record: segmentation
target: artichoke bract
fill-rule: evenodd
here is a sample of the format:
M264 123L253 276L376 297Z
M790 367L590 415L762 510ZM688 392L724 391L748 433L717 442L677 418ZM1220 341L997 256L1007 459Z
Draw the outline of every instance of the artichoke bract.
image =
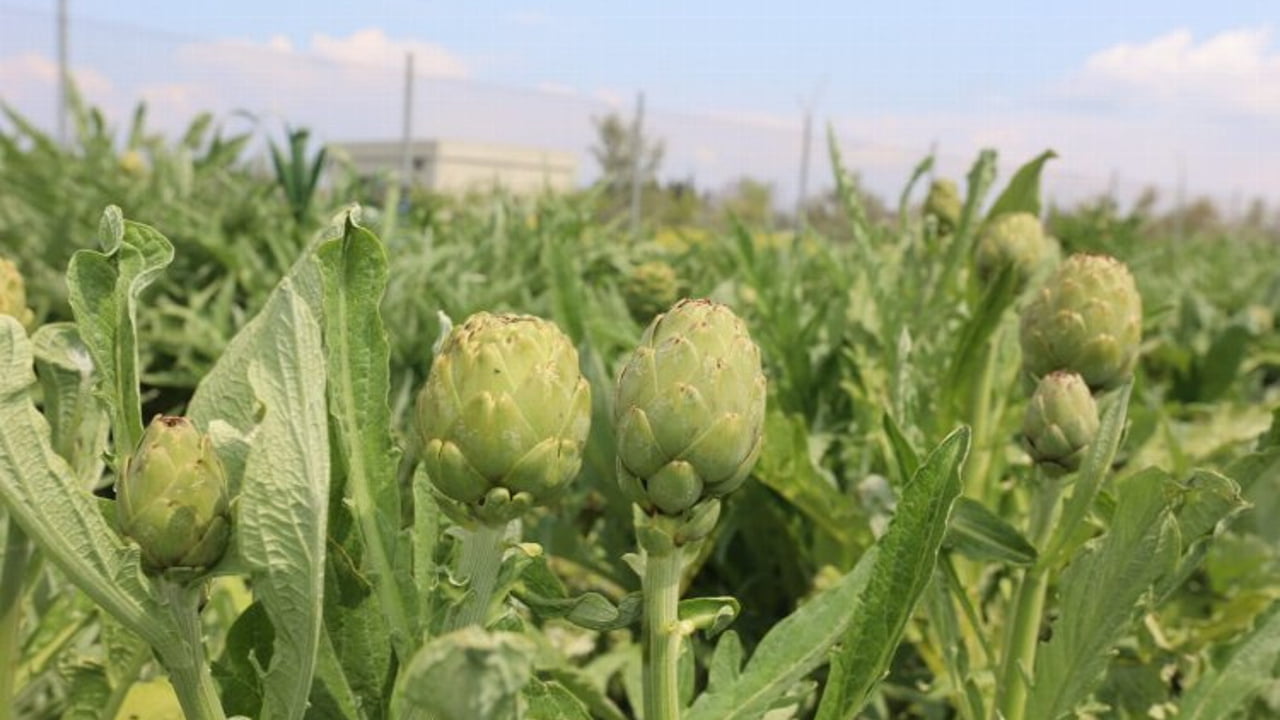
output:
M1073 472L1078 469L1085 451L1098 434L1100 422L1097 405L1084 380L1074 372L1056 371L1044 376L1039 382L1029 402L1022 427L1026 447L1033 460L1051 476Z
M766 388L759 350L742 321L726 306L707 300L683 300L651 322L640 343L621 372L616 386L615 409L619 484L630 499L644 509L674 516L688 511L703 499L721 497L740 486L756 463L762 443Z
M33 320L33 314L26 304L26 296L24 280L15 264L0 256L0 315L8 315L14 317L21 324L29 330Z
M423 443L422 458L432 483L442 495L469 508L471 515L488 524L506 523L532 506L552 499L579 471L590 424L591 407L590 386L581 374L575 347L554 323L532 316L480 312L452 330L433 362L430 374L418 398L418 423Z
M118 521L124 535L134 540L140 546L144 567L153 573L180 568L199 569L211 567L222 557L228 543L231 519L226 475L209 439L184 417L157 416L147 428L136 452L127 458L116 488Z
M1026 212L1003 213L990 220L984 227L978 240L976 252L976 261L979 277L986 281L991 279L1001 270L1007 266L1015 273L1018 287L1024 286L1036 269L1050 256L1052 241L1045 235L1042 224L1035 215Z
M679 290L677 274L672 266L662 261L649 261L636 266L628 275L623 285L623 295L629 310L636 320L647 323L657 314L675 303L678 298Z
M946 179L936 179L931 185L924 206L924 214L935 217L940 234L950 234L958 227L963 205L956 185L953 181Z
M1021 315L1020 336L1024 368L1034 380L1054 371L1065 370L1078 373L1093 391L1112 389L1124 383L1131 375L1136 363L1141 339L1142 305L1133 277L1123 263L1109 256L1078 254L1067 259L1035 295Z

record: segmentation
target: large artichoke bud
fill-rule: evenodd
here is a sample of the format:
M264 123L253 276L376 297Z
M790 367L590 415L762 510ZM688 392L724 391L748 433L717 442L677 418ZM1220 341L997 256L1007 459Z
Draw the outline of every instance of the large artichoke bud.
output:
M1067 259L1022 312L1020 332L1024 369L1036 379L1056 370L1077 372L1093 391L1112 389L1120 385L1130 377L1136 362L1141 338L1142 306L1133 277L1123 263L1109 256L1077 254Z
M118 520L123 534L137 542L141 549L143 564L150 571L157 572L175 568L203 569L214 565L224 554L230 534L229 498L225 472L207 436L198 431L191 421L183 417L157 416L147 428L135 453L127 458L116 487Z
M418 419L423 445L422 457L431 480L443 495L470 508L472 515L489 524L506 523L533 505L547 502L578 473L590 424L591 409L590 388L579 369L578 356L573 344L553 323L533 316L480 312L452 330L436 357L418 400Z
M18 320L20 324L30 329L33 319L32 311L26 306L26 295L24 281L15 264L0 256L0 315L9 315Z
M759 351L742 321L726 306L707 300L684 300L653 320L618 378L615 405L619 482L628 497L643 508L674 516L686 512L704 499L721 497L740 486L757 461L763 438L766 386Z
M933 216L936 220L940 234L950 234L958 227L963 205L956 184L948 179L936 179L931 185L924 206L924 212L926 216Z
M634 318L642 322L647 322L660 312L675 303L679 294L678 280L675 270L668 263L661 261L649 261L636 266L627 276L623 285L623 295L629 310Z
M1033 273L1050 255L1052 242L1045 234L1041 223L1037 217L1027 211L1000 214L986 223L978 240L976 252L976 262L979 277L988 282L1003 268L1010 267L1015 274L1017 286L1021 289L1027 282Z
M1023 423L1024 440L1029 454L1051 477L1072 472L1078 469L1085 450L1096 438L1100 423L1097 405L1084 380L1074 372L1054 371L1041 378L1029 402Z

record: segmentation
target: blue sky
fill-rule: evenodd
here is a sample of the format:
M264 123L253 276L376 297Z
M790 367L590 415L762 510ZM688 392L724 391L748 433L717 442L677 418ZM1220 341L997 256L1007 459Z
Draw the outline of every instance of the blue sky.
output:
M503 140L577 147L590 144L590 123L582 118L614 108L628 113L632 96L642 89L668 147L667 173L726 183L737 169L774 176L785 191L798 142L800 103L817 92L815 110L858 153L865 149L866 176L888 193L918 155L937 142L947 170L958 175L979 147L993 144L1015 160L1052 146L1064 154L1057 171L1063 194L1119 176L1123 184L1175 183L1176 167L1187 167L1192 190L1251 194L1280 187L1280 111L1280 42L1273 32L1275 3L1182 1L1023 3L1004 1L861 3L696 2L666 3L534 2L250 2L188 3L152 0L71 1L73 64L99 76L97 101L124 107L139 95L174 117L204 101L217 109L262 104L331 136L394 134L394 76L343 86L341 73L325 73L324 63L381 67L413 48L428 86L422 113L441 132L493 132ZM38 116L49 99L38 90L41 67L33 56L50 54L49 3L0 2L0 97ZM333 91L356 99L346 107L300 93L312 76L329 74ZM314 71L278 72L285 59ZM269 88L282 86L298 91L287 100ZM469 109L451 120L443 104Z

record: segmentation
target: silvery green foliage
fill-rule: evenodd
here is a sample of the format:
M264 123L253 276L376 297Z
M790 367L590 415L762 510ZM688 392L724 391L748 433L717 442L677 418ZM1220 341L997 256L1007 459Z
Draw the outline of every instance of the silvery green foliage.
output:
M1142 330L1142 301L1130 272L1125 264L1109 256L1077 254L1068 258L1037 293L1022 313L1020 334L1024 366L1029 375L1037 379L1057 369L1078 373L1093 391L1116 388L1131 376L1137 360Z
M590 387L579 369L578 354L567 337L552 323L534 316L480 312L453 329L433 364L418 401L418 421L423 445L422 458L433 484L447 497L466 506L484 522L501 523L513 519L532 506L547 502L578 473L590 424L591 404Z
M1100 423L1097 405L1082 378L1074 372L1056 371L1042 377L1028 404L1022 427L1025 444L1032 459L1053 476L1073 472L1079 468L1084 452L1097 435Z
M627 496L642 507L673 515L683 513L705 498L717 498L735 490L747 478L758 457L763 439L766 386L759 351L743 322L727 306L708 300L684 300L653 320L618 378L614 408L617 434L619 482Z

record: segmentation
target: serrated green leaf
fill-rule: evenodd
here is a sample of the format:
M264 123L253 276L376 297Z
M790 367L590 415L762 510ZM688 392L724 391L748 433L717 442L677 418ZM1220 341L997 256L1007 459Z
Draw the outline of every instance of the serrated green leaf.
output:
M841 720L852 716L864 706L872 690L882 677L918 600L932 576L953 503L961 491L960 470L969 450L970 432L968 427L961 427L950 434L927 457L903 492L888 530L876 545L880 551L866 587L858 594L853 618L842 638L842 647L833 657L829 678L818 709L818 720Z
M387 260L380 242L372 233L356 225L349 211L340 237L324 243L317 252L324 283L324 332L327 355L329 406L335 431L333 435L342 474L342 486L361 538L363 553L360 569L372 585L399 657L407 658L413 645L414 610L405 600L415 598L409 573L410 561L397 555L400 520L400 497L396 473L399 455L390 433L388 344L379 309L387 280Z
M524 720L593 720L587 706L561 684L553 680L544 682L535 678L526 685L522 693L527 708L523 714Z
M1170 479L1162 470L1152 468L1118 483L1115 513L1107 533L1083 549L1066 568L1060 577L1059 616L1050 641L1039 648L1025 717L1055 720L1069 715L1085 700L1104 672L1111 648L1122 638L1150 589L1164 575L1172 571L1179 551L1178 531L1165 491Z
M1005 189L997 199L988 213L988 218L993 218L1001 214L1013 212L1027 212L1038 216L1041 210L1040 187L1041 173L1046 162L1057 157L1055 151L1047 150L1021 167L1014 175Z
M1253 630L1233 645L1187 692L1180 705L1179 720L1212 720L1229 716L1237 709L1247 704L1276 679L1280 670L1280 600L1258 619Z
M1028 566L1035 562L1037 553L1035 549L1017 529L976 500L962 496L956 502L943 546L974 560L1004 563L1017 566Z
M152 589L143 576L136 547L130 547L110 529L89 492L80 486L64 459L52 449L48 424L32 404L28 391L34 381L32 347L16 319L0 315L0 498L23 530L72 582L118 619L157 648L176 648L180 643L176 628L168 621Z
M81 337L92 358L100 380L99 395L110 409L115 450L118 457L122 458L133 451L142 435L141 399L139 386L140 364L137 348L137 301L140 295L173 260L173 247L165 237L151 227L122 219L118 208L111 206L104 212L102 228L111 235L103 238L106 252L81 249L73 255L67 273L69 299Z
M816 595L773 627L764 637L739 675L731 682L716 692L707 692L700 696L686 714L685 720L755 720L770 710L787 692L807 675L827 661L829 651L842 636L850 620L857 596L866 588L879 551L876 546L866 552L854 568L832 587Z
M95 377L93 359L80 337L75 325L71 323L55 323L42 326L32 336L37 372L43 392L42 409L50 425L52 446L71 465L84 487L90 488L101 479L104 464L102 460L110 429L108 417L94 396Z
M273 331L255 335L256 344L236 350L249 353L248 382L265 413L255 432L246 462L236 521L240 552L250 570L255 596L261 600L275 630L274 653L264 679L263 717L301 718L310 690L322 628L325 554L330 477L324 358L317 320L286 279L282 284L282 303L270 306L265 325Z

